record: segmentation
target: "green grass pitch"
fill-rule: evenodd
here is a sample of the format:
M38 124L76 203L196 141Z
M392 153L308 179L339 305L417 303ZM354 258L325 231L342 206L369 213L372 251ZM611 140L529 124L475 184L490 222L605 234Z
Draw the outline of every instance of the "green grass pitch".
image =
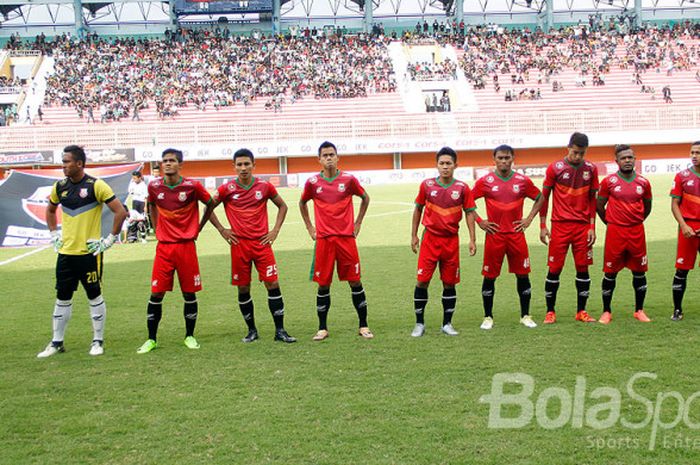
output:
M647 222L650 264L647 312L654 321L646 325L632 319L633 297L630 272L619 273L611 326L575 323L574 273L569 254L558 299L559 323L530 330L520 325L514 278L506 273L497 281L494 330L487 332L478 329L482 316L480 289L483 234L478 228L479 250L476 257L467 256L466 231L462 226L462 275L454 324L461 334L453 338L438 334L441 315L439 280L430 287L426 336L417 340L409 337L414 321L412 298L417 258L409 248L411 211L418 185L369 187L372 202L358 241L374 339L366 342L357 336L355 315L347 283L334 283L329 321L331 337L321 344L310 341L316 329L315 285L308 280L313 244L302 225L297 206L299 190L281 189L291 211L275 247L285 301L287 329L300 340L291 346L272 342L273 328L262 285L254 285L253 294L261 340L246 346L239 341L246 334L230 281L228 247L209 225L198 241L204 291L199 294L200 315L196 334L203 348L192 352L183 346L182 298L179 292L166 295L157 351L141 357L134 352L146 338L145 315L155 243L117 245L105 255L104 293L108 307L105 356L92 359L87 353L92 335L84 292L78 291L66 339L67 352L43 361L35 357L51 338L55 254L49 249L0 267L1 324L0 353L0 464L407 464L557 464L700 464L700 431L682 422L672 429L657 428L655 448L649 450L653 426L631 429L618 422L603 430L573 423L546 430L535 418L519 429L488 429L489 405L478 400L490 392L493 375L504 372L524 372L535 379L533 404L546 388L561 388L573 396L577 377L585 377L584 414L595 415L594 389L607 386L622 390L620 410L629 421L643 422L648 414L646 405L629 397L625 386L636 372L652 372L658 377L635 383L636 392L656 403L658 393L677 391L684 400L700 389L700 371L696 360L700 338L699 274L691 272L685 300L686 319L678 324L670 321L676 230L668 196L670 176L652 178L655 197L653 214ZM539 324L544 316L545 247L538 243L536 223L528 232L533 270L532 312ZM589 311L597 317L601 311L600 287L604 231L599 222ZM672 399L653 409L664 422L673 422L678 403ZM535 413L556 418L561 412L560 402L553 400ZM687 411L690 421L700 423L700 398ZM27 250L0 250L1 262ZM502 415L518 416L519 408L507 407Z

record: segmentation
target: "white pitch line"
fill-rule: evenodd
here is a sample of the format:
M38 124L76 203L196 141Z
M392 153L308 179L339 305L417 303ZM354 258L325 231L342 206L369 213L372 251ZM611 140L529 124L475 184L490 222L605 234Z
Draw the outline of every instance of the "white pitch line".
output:
M22 259L51 247L50 243L49 245L43 246L23 254L4 261L0 262L0 266L6 265L11 263ZM404 210L389 212L381 213L372 215L368 215L364 218L374 218L394 215L407 213L413 211L413 209L408 210ZM399 205L413 205L412 203L406 202L378 201L372 202L375 203ZM285 222L285 226L286 225L304 224L300 221L295 221L293 222Z
M0 266L6 265L12 263L12 262L20 260L29 256L42 251L52 246L53 245L46 245L17 256L4 261L0 262Z

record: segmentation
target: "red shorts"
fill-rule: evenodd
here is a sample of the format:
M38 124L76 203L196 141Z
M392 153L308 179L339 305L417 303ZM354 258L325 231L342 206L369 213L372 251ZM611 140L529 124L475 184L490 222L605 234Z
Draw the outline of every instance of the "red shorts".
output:
M168 291L172 291L174 274L177 271L180 288L182 292L192 293L200 291L202 287L195 242L191 241L172 243L166 243L158 242L153 266L151 292L154 293L160 293Z
M633 272L641 273L648 271L648 260L646 247L645 232L643 224L632 226L624 226L608 224L605 241L604 260L603 272L608 273L616 273L626 267Z
M425 229L420 247L417 269L417 281L424 283L429 283L439 262L440 269L440 278L443 283L453 285L460 282L459 267L460 263L459 256L459 235L445 236L439 236L431 233Z
M564 266L569 246L571 246L577 271L586 271L588 267L593 264L593 249L587 245L588 239L588 232L590 229L590 224L581 222L565 221L552 222L550 244L549 242L548 263L551 272L560 272Z
M239 244L231 244L231 284L235 286L246 286L250 284L251 280L251 264L254 263L258 273L259 281L274 282L278 280L278 273L275 258L270 244L261 244L259 240L243 239L239 238Z
M498 277L500 273L504 256L508 257L509 272L518 275L525 275L530 273L530 262L528 248L524 233L507 233L501 234L498 233L494 234L486 234L482 275L487 278L494 279Z
M333 277L333 272L336 261L338 278L342 281L360 281L360 262L355 237L351 236L328 236L326 237L317 237L315 247L314 261L312 265L312 270L313 281L317 282L320 286L326 287L331 284Z
M689 239L683 236L679 228L677 250L676 268L683 270L692 270L694 267L697 255L700 250L700 239L697 235ZM700 229L700 222L690 220L686 220L687 224L695 230Z

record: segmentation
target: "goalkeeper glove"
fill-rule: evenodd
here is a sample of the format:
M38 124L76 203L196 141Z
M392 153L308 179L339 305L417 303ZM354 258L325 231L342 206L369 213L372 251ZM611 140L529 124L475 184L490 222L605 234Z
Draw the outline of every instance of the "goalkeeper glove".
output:
M87 248L89 252L96 256L102 253L113 245L116 239L116 236L110 233L109 235L103 238L99 239L89 239L87 242Z
M62 235L61 231L57 230L52 230L54 231L50 231L51 238L51 242L56 253L57 251L57 254L63 245L62 236Z

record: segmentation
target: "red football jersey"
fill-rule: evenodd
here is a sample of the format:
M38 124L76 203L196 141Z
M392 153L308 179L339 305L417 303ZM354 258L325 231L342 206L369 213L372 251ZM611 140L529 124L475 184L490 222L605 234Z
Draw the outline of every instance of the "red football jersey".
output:
M425 206L422 222L425 228L435 235L444 236L451 236L458 233L463 210L470 211L476 208L471 190L463 181L454 180L450 185L442 185L438 178L424 180L419 187L419 192L415 200L416 205Z
M684 219L700 221L700 174L691 167L677 174L674 179L670 195L680 199L680 210Z
M599 187L598 173L596 166L588 161L584 161L576 167L570 164L565 159L550 164L547 169L543 189L551 189L553 198L552 205L552 221L572 221L589 223L595 211L595 192Z
M236 179L220 186L214 194L216 200L223 203L228 221L234 234L239 237L249 239L259 239L269 232L267 208L267 201L279 195L276 188L270 183L254 177L249 186L242 186Z
M338 170L336 177L329 179L320 174L307 179L301 199L305 201L313 200L316 232L318 237L337 236L352 236L354 232L354 210L352 200L353 195L362 196L365 192L356 178L352 175Z
M212 199L210 195L200 182L181 177L179 183L173 186L165 185L163 178L158 178L151 181L148 186L148 201L155 204L158 214L158 218L156 230L156 237L158 241L167 243L187 241L196 239L198 235L199 223L199 213L198 200L207 203Z
M626 179L619 172L605 177L600 185L599 197L607 199L608 201L606 208L605 216L607 223L623 226L631 226L643 223L644 219L644 200L652 200L652 194L651 186L649 181L635 172L631 179Z
M498 224L500 233L510 233L515 232L514 222L522 219L524 199L529 198L535 200L541 195L540 191L533 183L529 177L513 172L506 178L502 178L494 171L477 180L472 191L474 199L485 198L488 220Z

